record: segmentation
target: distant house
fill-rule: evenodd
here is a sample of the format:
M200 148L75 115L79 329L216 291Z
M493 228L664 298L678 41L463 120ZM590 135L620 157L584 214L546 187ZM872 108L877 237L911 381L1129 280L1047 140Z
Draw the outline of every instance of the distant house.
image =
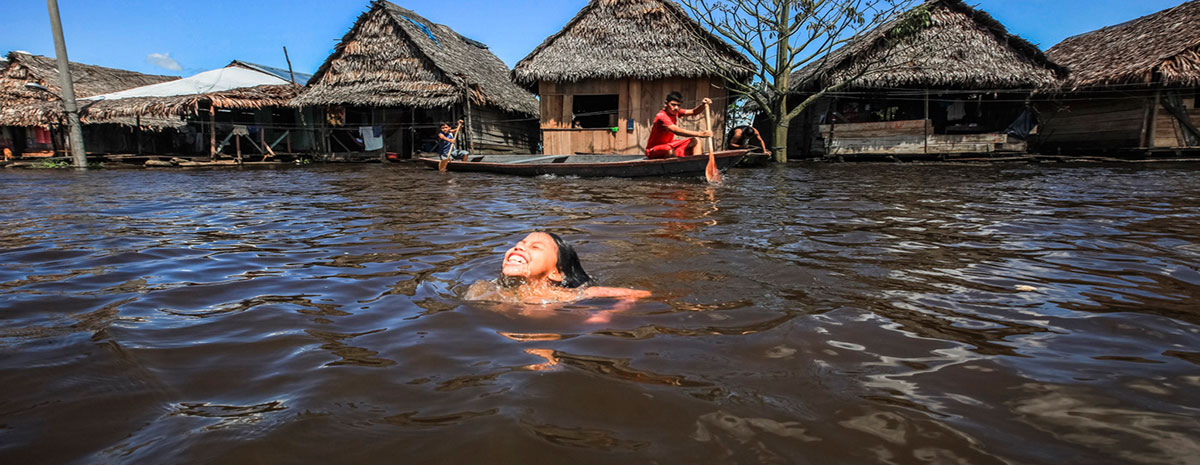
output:
M789 152L832 157L943 157L970 154L1020 153L1026 151L1025 137L1034 124L1025 103L1034 89L1053 84L1067 71L1049 60L1035 45L1007 32L1004 26L985 12L971 7L959 0L929 0L917 7L930 15L928 27L908 35L894 35L900 19L890 21L791 75L791 91L800 98L831 86L841 86L805 111L789 128Z
M475 153L532 152L537 146L536 124L537 102L534 96L511 81L508 68L481 43L462 36L446 26L433 23L411 11L386 1L377 0L357 20L309 82L307 88L291 102L294 106L320 109L326 114L323 141L328 152L373 152L361 136L378 127L383 150L408 156L427 148L435 140L438 122L462 119L467 122L460 144Z
M717 61L745 68L744 78L754 69L745 57L701 27L672 0L592 0L557 33L549 37L513 68L515 81L539 93L543 152L557 154L590 153L623 154L645 153L650 126L669 92L681 91L685 106L694 106L704 97L712 98L713 129L719 145L724 126L729 94ZM684 126L699 130L702 118L679 121Z
M7 56L7 64L0 68L0 147L11 149L15 155L36 156L49 156L66 149L66 121L65 108L62 102L58 68L56 59L19 52L10 52ZM70 63L75 95L80 98L178 79L177 77L150 75L124 70L74 63ZM85 148L89 153L102 153L123 150L129 144L122 136L132 134L131 124L127 121L98 121L83 125Z
M173 81L149 85L81 99L81 117L86 121L133 120L138 127L163 127L163 121L170 122L168 132L150 137L150 153L157 155L207 155L214 160L224 153L240 160L244 151L265 157L274 156L277 152L290 153L311 148L310 137L300 127L302 122L296 110L286 105L299 93L301 87L274 73L262 70L260 66L234 60L230 65ZM140 134L137 152L143 153L145 148Z
M1173 8L1127 22L1069 38L1049 49L1047 53L1053 60L1069 68L1072 72L1054 91L1049 100L1039 104L1042 122L1039 132L1040 149L1045 152L1100 154L1105 152L1167 154L1186 151L1193 153L1200 148L1200 110L1196 107L1200 98L1200 1L1189 1Z

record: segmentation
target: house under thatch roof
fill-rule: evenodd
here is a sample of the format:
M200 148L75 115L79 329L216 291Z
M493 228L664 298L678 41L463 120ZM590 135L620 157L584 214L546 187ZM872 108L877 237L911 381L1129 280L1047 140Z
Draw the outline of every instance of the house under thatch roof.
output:
M705 96L714 100L712 128L716 134L723 134L727 97L726 78L747 79L754 73L751 62L732 47L703 28L672 0L592 0L559 31L548 38L515 66L513 74L517 82L537 92L541 97L541 126L545 153L575 153L644 154L651 124L668 92L679 91L689 107ZM701 118L686 118L680 124L691 129L700 129Z
M361 106L435 108L464 103L464 97L470 96L472 105L494 107L514 113L533 115L538 111L535 97L511 82L508 67L487 49L486 45L462 36L446 26L433 23L409 10L383 0L375 0L368 11L361 16L310 80L308 88L291 103L297 106L355 105Z
M325 110L327 124L321 129L327 152L347 153L346 159L379 150L369 149L358 131L368 128L383 140L383 151L411 157L436 141L436 122L464 119L466 126L456 145L476 153L517 152L530 153L537 145L537 132L532 119L537 113L537 100L532 94L512 82L507 66L488 50L486 45L462 36L447 26L433 23L412 11L383 0L375 0L348 31L291 105Z
M960 0L929 0L917 7L930 12L931 25L899 40L892 40L893 31L901 24L902 17L891 20L791 75L790 84L792 91L814 90L853 80L846 88L882 88L1032 89L1054 84L1067 70L1052 61L1033 44L1008 32L1002 24L985 12L971 7Z
M1200 86L1200 0L1193 0L1163 11L1124 23L1071 37L1049 49L1046 54L1071 70L1071 74L1063 83L1066 88L1079 88L1134 84L1159 84L1167 86Z
M1071 73L1039 105L1042 116L1039 138L1043 151L1094 154L1112 152L1138 155L1151 154L1196 153L1200 148L1200 60L1200 0L1194 0L1154 14L1066 39L1047 51L1048 56L1071 69Z
M574 82L590 79L608 80L623 79L653 80L675 78L719 77L723 74L717 63L722 62L726 67L740 66L746 69L741 77L748 77L753 71L753 66L745 57L723 41L702 28L678 4L670 0L592 0L556 34L550 36L514 67L513 76L518 83L535 89L539 81Z
M11 51L7 56L9 64L0 75L0 126L57 126L65 123L65 111L61 103L61 92L57 61L52 58ZM124 70L74 63L70 65L76 97L81 98L174 80L179 77L150 75Z
M910 12L899 15L791 75L790 86L793 93L811 93L836 89L805 111L801 124L789 125L789 148L809 155L887 157L947 157L969 154L1020 153L1026 150L1025 140L1034 121L1022 102L1034 89L1054 84L1067 70L1051 61L1035 45L1007 32L1004 26L986 13L957 0L927 0ZM907 19L923 20L927 12L928 21L923 27L905 32Z

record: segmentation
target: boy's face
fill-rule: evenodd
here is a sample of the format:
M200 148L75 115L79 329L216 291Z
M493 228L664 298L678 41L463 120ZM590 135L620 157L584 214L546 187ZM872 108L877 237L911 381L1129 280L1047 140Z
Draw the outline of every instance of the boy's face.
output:
M449 132L451 128L450 127L450 126L446 124L442 124L440 129L442 133L443 132Z
M681 105L679 101L671 100L667 100L664 105L664 109L669 112L667 113L674 114L678 114Z

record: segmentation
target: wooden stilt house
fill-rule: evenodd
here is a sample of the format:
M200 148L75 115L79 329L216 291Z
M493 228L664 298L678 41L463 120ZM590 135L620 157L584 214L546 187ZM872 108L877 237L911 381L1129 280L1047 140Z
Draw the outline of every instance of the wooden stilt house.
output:
M1149 154L1168 155L1200 152L1200 75L1200 1L1188 1L1176 7L1124 23L1069 38L1049 49L1047 53L1053 60L1069 68L1070 74L1039 106L1042 121L1039 131L1039 148L1043 153L1102 154Z
M7 148L16 156L40 156L65 155L68 150L65 109L60 96L61 90L57 61L53 58L28 54L23 52L10 52L7 56L8 64L0 70L0 150ZM179 77L150 75L130 71L76 63L71 63L70 67L76 96L81 98L174 80ZM121 120L83 122L84 146L89 153L109 153L123 151L134 145L132 136L137 130L130 121Z
M315 74L304 91L291 104L295 106L316 108L325 113L323 141L329 153L371 152L355 136L365 129L379 128L383 139L383 151L405 156L428 150L436 137L438 123L464 119L466 123L459 144L474 153L532 153L537 144L536 119L538 102L532 94L512 82L507 67L481 43L462 36L446 26L433 23L409 10L383 0L376 0L356 22Z
M1067 72L1051 61L1034 45L1010 33L993 17L958 0L928 0L916 8L928 14L926 27L909 34L896 34L901 18L886 23L793 74L790 81L796 102L820 90L835 87L789 126L788 151L818 157L916 158L1023 153L1026 149L1026 138L1035 123L1026 103L1033 90L1053 83Z
M278 160L277 155L290 157L311 148L311 140L296 109L286 105L298 95L301 87L257 65L234 61L230 65L177 80L81 99L81 118L86 121L134 120L139 128L162 121L172 121L176 124L152 138L139 138L136 152L128 155L169 155L198 157L212 161L224 157L240 161L254 155L253 161Z
M543 152L555 154L593 153L610 154L644 154L650 127L668 92L678 91L683 94L684 106L694 106L704 97L712 98L713 132L719 138L723 133L729 93L716 62L722 60L745 68L747 78L752 69L748 60L719 39L704 30L671 0L592 0L560 31L547 39L514 67L515 81L539 93ZM700 129L702 118L680 120L681 126Z

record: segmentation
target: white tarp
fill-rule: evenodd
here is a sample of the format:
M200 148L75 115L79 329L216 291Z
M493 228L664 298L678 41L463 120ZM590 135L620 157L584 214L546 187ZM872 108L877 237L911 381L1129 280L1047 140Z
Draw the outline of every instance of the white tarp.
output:
M197 74L183 79L144 86L113 93L83 98L79 100L113 100L143 97L165 97L203 94L264 85L283 85L291 83L275 76L258 71L235 67L226 67Z

